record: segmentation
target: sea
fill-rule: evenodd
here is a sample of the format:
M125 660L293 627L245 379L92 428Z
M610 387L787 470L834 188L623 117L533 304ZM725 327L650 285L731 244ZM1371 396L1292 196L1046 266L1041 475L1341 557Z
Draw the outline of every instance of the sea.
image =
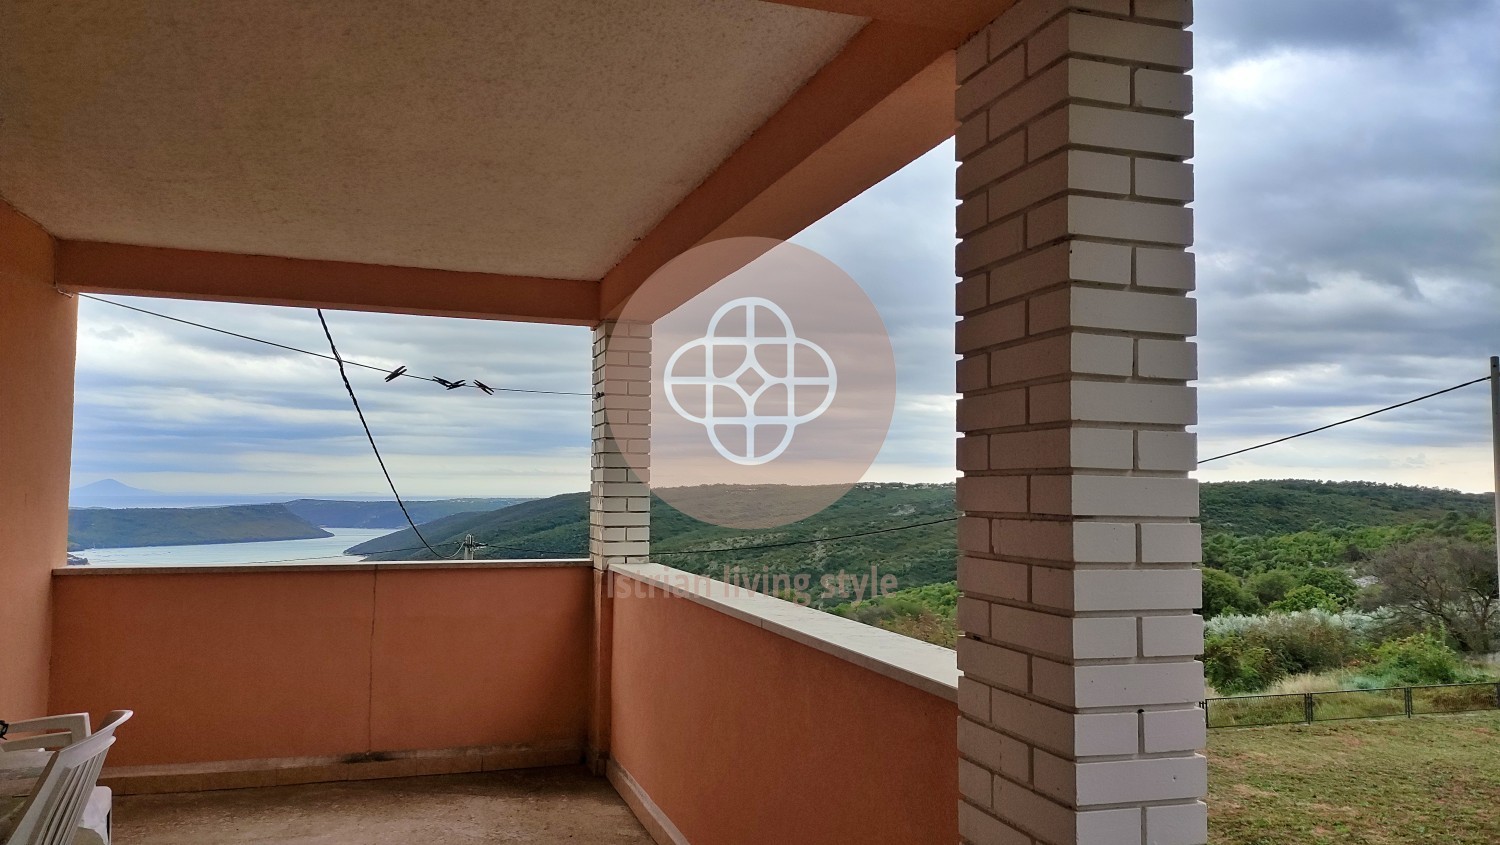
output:
M394 529L326 528L334 536L312 539L193 545L90 549L72 553L90 560L90 564L118 566L191 566L343 563L358 562L362 558L343 554L343 550L371 539L392 533Z

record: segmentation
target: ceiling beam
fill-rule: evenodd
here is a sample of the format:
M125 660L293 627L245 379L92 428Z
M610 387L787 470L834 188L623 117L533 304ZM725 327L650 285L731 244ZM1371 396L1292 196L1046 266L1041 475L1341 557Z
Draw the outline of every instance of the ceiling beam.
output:
M56 280L61 289L68 291L424 315L582 325L598 323L598 283L421 268L200 251L97 242L59 240L57 251Z
M699 243L736 234L784 238L801 230L906 164L954 133L953 96L955 85L951 52L958 40L952 33L876 21L863 29L730 156L670 212L601 280L599 313L615 317L626 299L659 267Z
M782 176L712 231L706 241L743 235L788 239L952 136L956 128L953 101L955 72L953 54L948 51Z
M770 2L821 11L845 14L905 25L945 31L964 38L993 21L1016 0L766 0Z
M40 278L53 279L55 241L44 228L0 198L0 283L27 281Z

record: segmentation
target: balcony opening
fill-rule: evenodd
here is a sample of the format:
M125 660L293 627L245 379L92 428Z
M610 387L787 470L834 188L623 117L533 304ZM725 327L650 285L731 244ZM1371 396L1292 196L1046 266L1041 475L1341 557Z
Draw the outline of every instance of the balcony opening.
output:
M70 551L94 565L175 565L355 561L369 549L397 549L434 558L413 535L389 488L344 387L316 314L307 308L98 296L80 301L70 528ZM575 327L330 310L326 317L385 465L418 524L432 524L423 537L445 555L461 556L467 516L582 490L588 478L588 330ZM555 557L579 557L586 551L585 528L576 525L546 539ZM476 548L473 557L506 557L502 550Z

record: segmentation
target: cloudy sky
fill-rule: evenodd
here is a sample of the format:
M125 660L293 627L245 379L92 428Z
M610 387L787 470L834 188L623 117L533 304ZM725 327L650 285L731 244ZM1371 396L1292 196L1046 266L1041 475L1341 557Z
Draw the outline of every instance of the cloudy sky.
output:
M1500 0L1278 0L1198 3L1196 93L1201 381L1200 454L1206 457L1333 421L1486 374L1486 356L1500 352L1500 50ZM85 300L81 307L73 479L76 486L108 477L159 491L343 495L379 493L383 483L331 364ZM820 222L796 239L836 261L866 288L891 329L900 377L896 419L871 480L945 480L952 476L952 147L944 145ZM354 371L353 380L397 480L406 496L541 495L585 489L588 469L588 397L441 391L432 384ZM1331 432L1205 466L1204 480L1292 477L1371 480L1489 491L1488 396L1480 385ZM581 392L589 389L588 332L577 328L334 312L328 316L345 357L454 379L478 377L495 386ZM325 343L312 311L164 301L134 301L145 307L318 351Z

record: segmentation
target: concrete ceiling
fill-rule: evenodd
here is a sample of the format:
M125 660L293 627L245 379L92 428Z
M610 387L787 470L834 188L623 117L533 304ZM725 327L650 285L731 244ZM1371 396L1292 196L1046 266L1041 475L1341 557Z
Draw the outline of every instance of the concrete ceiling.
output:
M567 279L599 279L866 23L864 18L747 0L540 0L408 2L255 0L73 0L65 4L0 0L0 196L60 238Z

